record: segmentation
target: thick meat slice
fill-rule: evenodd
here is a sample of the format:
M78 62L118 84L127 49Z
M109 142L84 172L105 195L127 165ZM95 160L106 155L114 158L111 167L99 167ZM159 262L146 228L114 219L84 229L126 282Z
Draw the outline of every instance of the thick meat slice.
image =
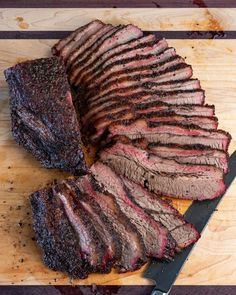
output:
M97 49L90 57L88 61L84 63L84 64L80 69L78 72L77 68L73 73L73 77L71 81L76 83L75 84L75 85L79 85L82 81L84 76L88 73L88 71L92 69L92 65L95 60L105 52L117 46L118 45L125 43L133 39L137 39L143 35L143 32L138 28L132 25L128 25L114 33L111 37L112 38L107 38Z
M190 90L199 89L201 88L200 83L201 82L197 79L187 79L189 80L182 81L166 82L162 83L148 82L143 84L143 87L147 89L151 89L153 91L157 90L158 91L167 91L186 90Z
M93 79L92 83L90 83L89 88L95 87L95 84L99 84L104 83L106 79L110 79L110 76L117 76L121 74L124 70L129 69L130 72L132 68L137 68L144 65L151 65L168 59L176 54L173 48L162 54L159 53L163 52L167 47L167 41L163 40L158 41L160 42L154 41L144 44L136 49L131 50L120 55L112 58L106 63L103 66L97 74Z
M163 158L157 156L130 144L121 143L117 142L111 147L100 152L100 160L105 163L116 172L139 184L158 195L169 196L179 198L197 200L211 199L221 196L219 195L225 191L225 185L223 179L223 172L221 169L208 165L200 165L180 164L176 161Z
M119 272L123 272L130 271L138 269L146 262L146 258L145 253L143 242L141 237L134 226L130 222L128 218L123 214L115 200L114 196L105 192L91 176L87 175L78 179L77 184L82 191L83 192L90 195L99 205L104 214L109 219L120 238L121 257L117 261L115 265L118 268Z
M194 146L190 146L168 145L162 145L154 143L149 143L148 147L151 152L163 158L173 159L179 163L194 164L204 164L213 165L222 169L223 169L224 173L228 173L228 154L221 150L205 148L199 145Z
M95 61L93 68L93 69L89 75L87 82L87 83L88 88L91 82L92 84L93 80L93 79L104 66L105 65L107 66L111 64L113 57L119 57L119 58L125 53L130 51L135 48L141 47L142 45L152 41L155 41L156 39L155 35L149 35L145 36L138 39L132 40L124 44L119 45L106 52L101 55L99 59Z
M81 254L82 258L88 263L92 272L100 272L105 273L110 271L111 266L111 262L108 258L108 250L102 239L89 218L87 214L84 210L79 201L79 195L68 182L64 181L53 188L56 196L60 199L63 204L66 214L72 226L77 234L79 238L79 242Z
M68 69L68 72L75 62L77 63L83 59L88 53L89 51L98 39L102 38L105 34L110 34L111 28L113 32L114 28L112 25L104 25L94 34L93 34L82 44L80 44L80 46L73 48L75 49L71 52L66 60L67 71Z
M80 128L72 101L70 89L63 64L56 56L52 58L47 58L39 59L18 64L11 68L5 70L5 76L9 85L11 98L10 102L12 125L12 130L15 140L33 154L42 164L45 168L57 168L65 170L75 174L84 174L88 171L81 146Z
M158 222L164 225L169 231L172 236L176 242L177 246L177 250L183 249L194 243L199 239L200 235L192 224L187 223L184 219L182 215L167 202L149 192L141 186L131 181L124 177L122 177L123 182L128 190L132 196L132 201L138 205L142 208L149 214Z
M146 255L150 257L161 258L169 258L174 255L175 244L171 238L170 239L169 233L166 228L162 226L159 222L156 222L138 206L132 202L127 192L121 179L107 166L101 163L97 162L92 166L91 170L99 184L100 183L103 188L114 196L121 210L129 219L136 227L138 231L142 237L145 247Z
M230 142L231 138L230 134L222 130L207 130L191 126L185 128L183 125L177 124L157 123L149 123L143 119L139 119L130 124L126 124L126 122L118 123L111 124L109 128L109 139L116 135L124 135L131 139L146 138L150 142L156 142L164 144L168 144L170 143L175 144L186 145L191 145L200 144L204 146L222 150L226 151Z
M43 252L43 261L48 267L54 270L66 272L70 276L73 278L86 278L91 271L90 267L82 257L79 245L79 239L65 212L63 204L60 199L55 197L51 188L46 188L32 194L30 200L33 213L33 225L36 235L36 239Z
M56 55L60 55L63 59L64 60L66 60L68 56L73 49L76 48L80 47L91 35L95 34L98 30L104 26L106 25L102 23L102 22L98 20L94 20L86 25L79 28L73 32L68 36L65 38L60 40L54 45L52 49L52 53Z

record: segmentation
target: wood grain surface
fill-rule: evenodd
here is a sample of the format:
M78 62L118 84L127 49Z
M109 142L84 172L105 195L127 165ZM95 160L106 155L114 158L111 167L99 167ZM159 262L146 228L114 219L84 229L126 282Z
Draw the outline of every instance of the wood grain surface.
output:
M29 193L43 186L52 179L64 177L68 174L57 171L43 169L35 159L15 143L10 132L9 101L7 86L3 76L3 69L21 61L50 55L50 48L56 40L0 40L0 165L1 169L0 178L0 247L0 284L93 284L91 283L112 285L127 284L153 284L141 276L146 267L133 273L118 274L114 271L108 275L92 274L85 280L76 280L72 282L63 274L51 271L43 265L39 249L34 240L34 234L31 228L31 214L28 199ZM233 138L229 150L231 154L236 147L236 40L169 40L169 45L176 48L178 53L186 58L186 62L193 65L194 77L200 78L202 87L206 90L206 102L216 106L216 113L219 119L219 127L230 132ZM236 183L234 183L225 196L218 210L214 215L178 278L175 284L186 285L236 284L236 213ZM54 14L48 12L51 16L51 28L50 20L46 20L44 15L39 16L32 11L35 16L34 29L48 29L53 30L65 28L60 21L67 25L66 29L74 29L76 24L75 14L71 11L71 22L68 26L68 11L63 18L63 13L60 9L57 15L54 9ZM142 17L141 11L126 10L126 19L129 23L136 18L136 24L143 28L147 29L149 15L150 24L149 29L160 29L157 11L153 17L153 10L145 10ZM109 20L113 23L123 23L124 19L118 9L111 13ZM24 9L21 14L18 9L10 15L25 18L30 25L28 30L32 24L28 20L33 20L33 16ZM173 200L173 204L183 213L189 206L189 201ZM92 17L84 12L77 20L78 25L88 22ZM4 12L0 21L0 30L6 30L6 22L2 20L8 12ZM169 20L173 21L174 11L172 15L166 16L166 28L168 28ZM93 11L93 16L104 15L101 10ZM9 22L10 30L18 28L13 26L14 22ZM164 20L164 12L159 10L160 16ZM236 22L228 20L231 26L235 26ZM191 18L189 14L186 18L186 24ZM231 10L231 15L236 14L236 10ZM219 18L218 23L223 26ZM223 23L227 24L227 17ZM222 16L221 11L216 12Z
M48 30L72 30L76 27L83 25L96 18L108 23L117 24L126 24L131 23L142 27L143 30L167 30L171 31L184 30L208 30L213 31L232 30L236 30L236 9L226 8L219 9L213 8L208 9L204 8L197 9L191 8L185 8L177 10L175 8L159 9L153 9L145 8L141 9L133 8L132 9L120 8L115 9L109 8L92 9L90 8L75 8L57 9L53 8L47 9L43 8L31 9L22 9L0 9L0 27L2 31L21 30L43 31Z

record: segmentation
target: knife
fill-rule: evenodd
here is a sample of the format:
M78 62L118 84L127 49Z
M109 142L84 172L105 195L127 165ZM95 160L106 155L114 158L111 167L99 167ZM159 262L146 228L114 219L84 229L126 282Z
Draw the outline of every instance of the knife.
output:
M170 290L178 275L181 269L186 261L194 246L193 245L183 250L183 251L175 256L174 261L170 262L162 262L153 260L147 270L144 274L144 277L152 280L157 284L151 294L152 295L165 295L169 294ZM194 224L199 233L201 233L207 224L211 216L216 209L218 205L222 199L226 191L217 199L201 201L194 201L184 215L184 218L190 223ZM229 173L226 174L224 180L225 180L226 190L227 190L233 181L236 175L236 151L234 151L229 160Z

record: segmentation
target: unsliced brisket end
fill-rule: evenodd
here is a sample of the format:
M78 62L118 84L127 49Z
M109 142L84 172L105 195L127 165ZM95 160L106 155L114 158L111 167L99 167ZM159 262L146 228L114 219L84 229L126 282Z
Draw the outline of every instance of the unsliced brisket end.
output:
M175 244L171 238L170 239L169 233L166 228L159 223L156 222L138 206L131 201L129 194L130 192L126 190L124 185L122 181L119 176L114 173L109 167L101 163L96 162L91 169L94 176L98 182L103 188L114 196L121 210L129 219L137 229L142 237L145 247L146 255L150 257L160 258L164 258L169 259L174 255Z
M212 199L217 197L225 191L225 185L223 179L223 172L221 169L208 165L200 165L180 164L175 161L159 157L130 144L122 143L117 142L111 147L101 151L100 156L101 161L105 163L113 169L117 173L122 175L146 188L150 191L160 195L169 196L179 198L197 200Z
M82 148L80 129L75 110L72 101L70 89L63 64L56 56L52 58L47 58L39 59L18 64L11 68L5 70L5 76L10 88L10 104L13 136L17 142L33 154L42 164L45 168L59 168L75 174L85 174L87 169Z
M32 194L30 200L33 213L33 227L35 231L37 241L42 250L44 263L50 268L54 270L66 272L70 276L73 278L86 278L91 271L90 267L82 257L79 245L79 239L66 214L62 203L59 198L55 197L51 188L46 188Z
M176 242L177 246L177 250L183 249L194 243L201 237L193 225L186 222L181 214L167 202L149 192L141 186L131 181L124 177L121 177L125 185L129 190L132 196L132 201L138 205L154 218L158 222L164 225L169 231L172 236Z
M194 126L184 126L180 124L176 124L158 123L148 122L143 119L139 119L129 123L125 120L119 123L114 123L109 126L109 138L118 135L124 135L131 139L146 138L150 142L157 142L163 144L170 144L191 145L200 144L204 146L222 150L226 151L230 142L231 138L230 134L222 130L208 130Z
M146 258L144 246L142 239L140 235L137 231L135 227L124 214L123 214L115 200L114 196L103 190L99 184L94 178L88 175L78 179L77 184L81 190L85 193L90 195L96 202L100 207L102 211L112 224L116 232L119 236L120 241L121 257L116 261L115 266L118 270L120 272L132 271L138 269L146 262Z

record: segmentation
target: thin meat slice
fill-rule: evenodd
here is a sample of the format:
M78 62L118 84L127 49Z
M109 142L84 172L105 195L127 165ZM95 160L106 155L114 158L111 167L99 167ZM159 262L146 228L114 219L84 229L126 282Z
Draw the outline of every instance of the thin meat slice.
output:
M156 36L155 35L150 35L152 34L132 40L124 44L119 45L106 52L101 55L99 59L95 61L93 69L89 75L87 82L87 84L88 88L91 82L92 82L95 75L99 72L101 68L103 68L106 63L107 67L110 63L111 65L112 58L117 56L121 56L123 53L128 52L134 48L137 48L149 42L154 41L156 40Z
M54 196L52 188L45 188L32 194L30 198L31 206L33 214L33 227L36 235L36 239L42 251L44 263L50 268L54 270L66 272L71 278L86 278L91 271L90 267L84 259L82 258L81 251L79 244L79 239L65 212L63 204L60 199Z
M90 83L89 88L91 88L98 84L103 82L112 74L113 76L119 74L120 71L124 71L126 69L130 69L134 67L139 67L143 65L139 60L139 59L147 57L148 61L145 65L151 65L151 64L163 61L176 54L174 49L170 49L164 54L159 54L167 48L167 41L163 40L158 41L160 42L154 41L142 45L142 47L138 45L138 48L114 57L109 60L109 62L103 64L101 69L93 79L92 83ZM151 59L152 55L157 55L156 61L153 57ZM167 54L171 51L171 55Z
M138 85L141 83L148 82L158 82L158 83L170 81L175 81L189 79L192 75L192 70L191 66L187 65L184 63L180 63L175 66L168 68L162 72L159 72L158 75L156 73L152 74L152 70L144 70L146 71L150 71L150 73L149 74L141 75L139 74L125 78L117 79L116 83L111 85L102 92L94 95L92 98L93 100L97 99L102 96L107 95L115 95L119 94L122 88L125 88Z
M74 49L79 47L91 36L104 26L107 26L99 20L94 20L86 25L79 28L73 32L67 37L63 39L59 40L59 42L54 45L52 49L52 53L55 55L59 55L61 57L66 61L69 55L73 50Z
M169 114L161 114L157 112L151 112L141 116L141 117L147 119L148 122L163 123L165 122L170 123L179 123L186 126L193 125L197 126L201 128L215 130L213 129L217 129L218 125L218 121L216 117L211 117L189 116L184 116Z
M158 102L144 103L136 104L131 108L133 108L135 113L138 114L143 114L151 112L172 112L179 115L190 116L197 116L210 117L214 116L215 112L215 108L214 105L187 105L189 104L181 105L170 105L165 103L161 103L157 101Z
M226 151L230 142L231 138L230 134L222 130L208 130L197 127L190 126L186 127L180 124L154 123L148 122L144 119L140 119L135 121L130 124L126 124L126 122L115 123L110 125L109 130L109 139L116 135L124 135L131 139L146 138L150 142L157 142L163 144L170 144L191 145L200 144L204 146L222 150Z
M55 194L61 201L63 203L64 209L69 220L75 231L79 237L79 242L81 254L82 258L88 263L92 272L99 272L106 273L110 271L111 261L107 260L108 254L106 243L105 245L102 239L84 210L79 201L79 197L78 192L74 190L73 186L67 181L63 181L53 188Z
M80 68L80 71L76 71L76 72L72 74L75 76L75 80L71 81L75 81L75 85L79 85L82 81L84 76L87 74L88 70L91 70L91 66L95 60L105 52L117 46L118 45L125 43L133 39L137 39L143 35L143 32L138 28L132 25L128 25L116 31L111 37L112 38L107 38L98 48L93 54L88 61L88 62L83 63L85 64Z
M151 83L144 83L140 85L127 89L130 90L129 94L134 94L145 93L150 94L161 93L179 91L190 91L197 90L201 89L200 84L198 80L191 79L189 80L170 83L163 83L157 84L159 83L152 83L155 84L155 88L148 86ZM111 97L112 96L108 96L108 97L105 95L93 101L93 99L89 99L88 98L87 103L90 108L95 105L102 102L108 102Z
M121 99L115 97L108 102L99 104L90 109L82 118L83 125L86 122L93 122L99 118L101 118L108 110L108 114L113 108L117 108L120 104L123 106L129 104L131 108L135 103L148 102L153 102L151 101L160 102L165 102L171 104L183 104L186 102L190 104L197 104L199 105L204 103L205 94L203 90L192 90L194 91L189 91L161 92L150 95L146 94L142 95L137 95L129 96L121 100Z
M114 29L112 25L104 25L94 34L93 34L82 44L80 44L80 46L73 48L75 49L71 52L66 60L66 64L68 71L69 71L74 62L78 62L83 59L85 55L87 55L90 49L95 43L100 38L110 31L112 28Z
M77 184L81 191L91 196L96 202L100 207L104 214L109 220L112 224L116 232L120 238L120 242L121 256L114 265L121 272L133 271L140 268L146 261L145 251L143 242L141 237L134 226L130 222L128 218L123 214L115 200L114 196L106 192L100 187L99 183L94 180L90 175L88 175L78 179Z
M138 56L134 58L134 60L122 63L123 61L119 64L111 69L111 74L108 78L101 82L99 86L92 89L86 96L90 102L95 100L98 97L102 97L113 90L129 86L133 86L138 85L145 82L150 81L161 79L162 76L165 76L166 72L171 71L180 65L181 68L185 65L184 61L181 57L176 55L171 57L165 61L158 63L158 56L153 55L148 58L144 57L144 58ZM131 84L126 85L127 81Z
M155 194L159 195L185 199L199 200L212 199L220 196L225 191L225 187L222 170L213 166L205 165L180 164L176 161L163 158L157 156L137 147L132 144L128 144L120 142L116 142L114 145L100 152L100 160L105 163L117 173L142 186Z
M206 148L200 145L191 146L169 145L162 145L154 143L150 143L148 146L149 151L163 158L173 159L179 163L194 164L203 164L212 165L222 169L226 174L228 171L228 154L221 150Z
M120 178L107 166L101 163L97 162L92 166L91 170L94 175L95 179L100 183L103 188L114 196L121 210L129 219L136 227L138 231L142 237L145 247L146 254L148 257L163 258L171 258L174 254L175 244L171 238L170 239L169 233L166 228L159 223L156 222L138 206L132 202L129 196L129 192L125 190L124 184Z
M164 225L168 230L176 242L177 250L181 250L189 246L194 243L198 240L200 236L195 227L191 224L185 221L182 215L173 207L166 201L149 192L148 190L124 177L121 177L123 182L128 190L132 196L132 201L142 208L149 214L158 222Z
M93 197L86 193L79 198L80 203L91 221L93 225L99 234L107 248L107 254L105 258L104 264L107 270L109 266L113 266L116 261L120 260L121 255L120 242L120 238L116 231L115 231L114 227L110 221L101 209L101 208L96 202Z
M70 81L72 85L77 74L80 70L90 58L103 43L105 41L111 36L112 36L124 26L119 25L119 26L114 27L110 27L110 29L95 42L84 54L78 57L77 58L75 62L73 62L68 70L69 77L69 81Z

